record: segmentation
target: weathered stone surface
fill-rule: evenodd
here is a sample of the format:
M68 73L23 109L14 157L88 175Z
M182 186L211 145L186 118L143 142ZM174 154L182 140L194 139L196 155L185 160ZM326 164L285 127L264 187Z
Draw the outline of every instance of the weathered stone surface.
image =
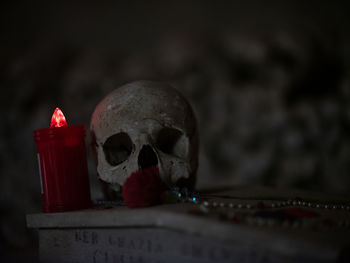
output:
M340 254L348 251L347 247L350 242L350 230L348 225L338 225L338 222L348 222L350 212L338 205L338 209L324 209L313 207L303 209L318 216L314 218L298 218L290 224L289 219L282 223L279 218L270 218L266 222L259 214L263 213L283 211L285 208L294 207L301 209L306 206L301 201L300 205L287 204L283 201L283 207L276 208L271 206L277 200L265 198L272 195L272 190L255 188L251 188L261 199L242 199L229 197L240 195L240 190L216 193L206 196L206 200L217 205L208 206L207 210L198 204L191 203L162 205L140 209L129 209L123 206L107 209L95 209L72 212L52 214L35 214L26 216L28 227L39 229L40 243L40 256L43 262L50 262L55 259L59 262L214 262L336 262ZM303 200L310 200L318 196L310 193L303 196ZM282 200L295 195L285 190ZM262 199L266 207L259 207ZM319 203L330 202L318 198ZM338 203L345 203L343 199L336 199ZM228 204L232 204L235 208L229 208ZM251 225L251 220L258 222Z
M267 243L260 239L241 239L237 236L229 241L225 241L198 235L194 235L165 228L154 228L147 227L135 229L120 228L114 229L99 228L77 229L40 229L40 262L66 262L107 263L140 263L144 262L157 263L189 262L194 263L204 262L208 263L220 262L224 263L230 262L335 262L337 254L330 250L320 252L302 243L289 247L283 244L277 249L271 245L272 241Z

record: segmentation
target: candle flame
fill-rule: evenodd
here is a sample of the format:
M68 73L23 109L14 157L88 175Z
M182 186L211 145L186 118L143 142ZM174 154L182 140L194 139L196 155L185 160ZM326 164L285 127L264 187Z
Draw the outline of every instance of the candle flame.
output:
M68 126L68 125L66 121L65 117L62 111L58 108L56 108L52 116L51 122L50 124L50 128L59 127L63 127Z

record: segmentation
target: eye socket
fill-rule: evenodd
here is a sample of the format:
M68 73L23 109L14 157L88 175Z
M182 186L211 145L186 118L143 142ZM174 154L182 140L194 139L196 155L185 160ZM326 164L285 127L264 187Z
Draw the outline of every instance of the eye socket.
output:
M188 143L187 139L182 132L176 129L172 128L163 128L158 134L157 136L156 143L158 149L167 154L174 155L178 157L185 158L187 154L188 144Z
M131 140L127 133L122 132L113 135L107 139L103 146L103 152L104 150L106 160L110 165L115 166L127 160L131 153L133 149L133 145Z

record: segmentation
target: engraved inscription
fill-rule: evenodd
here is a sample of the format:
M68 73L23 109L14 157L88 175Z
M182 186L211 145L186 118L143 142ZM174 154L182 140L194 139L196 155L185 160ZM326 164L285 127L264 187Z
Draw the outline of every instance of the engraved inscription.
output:
M42 234L40 240L41 245L40 252L41 262L48 262L66 262L117 263L150 263L183 262L207 263L214 262L230 262L234 261L243 262L272 262L271 257L271 252L260 248L255 244L254 246L240 243L228 243L198 236L184 236L182 233L159 229L150 228L138 229L106 229L69 229L41 230Z
M93 231L83 230L76 230L75 233L75 241L78 242L82 242L86 244L98 244L98 235L97 233Z
M214 246L206 246L200 243L191 242L191 243L186 242L182 242L179 246L179 254L185 257L191 258L199 260L202 259L221 262L226 261L232 259L232 250L230 250L224 247Z
M108 235L108 244L113 246L117 246L118 248L132 250L137 250L149 253L161 253L163 252L163 248L161 243L152 241L153 240L141 238L136 238L132 239L124 236L118 236Z
M93 252L93 263L165 263L165 261L159 259L153 258L147 255L138 255L126 253L119 253L117 252L119 251L98 249Z

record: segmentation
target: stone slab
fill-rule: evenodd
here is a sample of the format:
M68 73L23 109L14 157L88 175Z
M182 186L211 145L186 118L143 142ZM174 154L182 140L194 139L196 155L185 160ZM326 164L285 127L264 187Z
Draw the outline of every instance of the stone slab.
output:
M350 251L350 228L335 228L316 230L312 228L299 228L275 226L273 227L234 223L227 220L222 220L217 215L219 208L212 213L201 215L199 205L190 203L180 204L163 205L139 209L129 209L123 206L107 209L93 209L71 212L51 214L33 214L27 216L27 223L28 227L39 229L40 247L40 258L42 262L194 262L347 262ZM326 218L333 218L344 221L350 219L350 211L322 209L317 211L320 215L319 220ZM239 199L235 198L231 202L242 202L255 204L260 200L248 199ZM256 207L247 211L236 211L254 214ZM236 194L225 192L222 198ZM217 195L215 200L223 200ZM346 259L341 261L345 254Z
M98 228L80 229L48 229L40 230L40 256L41 262L61 262L122 263L131 262L135 263L150 262L158 263L177 262L205 263L220 262L224 263L229 262L277 262L293 263L300 262L336 262L337 254L331 251L320 253L302 244L290 246L286 244L266 243L259 239L241 239L237 236L229 241L224 241L220 239L215 239L200 235L190 235L184 232L171 230L164 228L156 228L147 227L135 229L122 228L112 229Z

